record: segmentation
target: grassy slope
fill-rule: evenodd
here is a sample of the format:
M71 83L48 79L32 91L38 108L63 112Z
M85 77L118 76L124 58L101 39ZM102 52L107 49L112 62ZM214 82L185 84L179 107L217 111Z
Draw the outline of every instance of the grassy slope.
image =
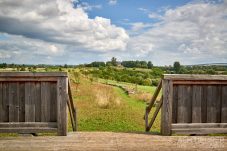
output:
M112 80L99 79L98 81L101 83L106 83L107 81L107 84L110 84L119 86L128 87L132 89L136 87L136 85L131 83L123 82L119 82ZM153 86L149 86L137 85L138 92L139 91L151 93L153 94L155 90L156 87Z
M112 91L119 97L121 101L120 105L111 107L107 109L101 108L96 103L93 89L100 88L98 83L92 83L86 80L84 78L79 86L78 92L74 89L73 93L78 113L78 127L79 131L106 131L129 132L144 132L144 122L143 117L144 111L146 104L133 98L132 98L125 94L123 90L117 87L112 87ZM159 132L159 118L154 130ZM75 83L71 86L75 88ZM103 89L99 91L104 91Z

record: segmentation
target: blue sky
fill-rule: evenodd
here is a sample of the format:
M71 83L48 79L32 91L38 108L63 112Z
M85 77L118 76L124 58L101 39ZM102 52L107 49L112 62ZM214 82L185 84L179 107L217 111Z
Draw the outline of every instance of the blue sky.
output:
M99 9L94 9L90 11L88 11L88 15L92 18L94 18L97 16L99 16L111 19L112 23L117 25L122 26L127 29L129 27L123 23L132 22L139 22L150 23L158 21L156 19L152 19L148 17L147 13L150 12L157 12L162 10L166 8L166 7L171 8L175 8L175 7L183 5L190 2L189 0L168 0L170 1L162 0L118 0L116 4L115 5L111 5L107 2L109 1L101 0L85 0L80 2L85 2L89 3L91 5L99 5L103 6ZM146 10L149 12L147 12L142 11L141 8ZM164 12L159 12L162 13Z
M119 61L124 60L142 60L151 61L156 65L171 65L175 61L179 61L183 64L194 64L220 62L227 63L227 0L168 0L82 0L50 0L52 1L36 0L30 1L24 0L20 1L10 0L0 0L0 62L27 64L73 64L88 63L94 61L108 61L112 57L116 57Z

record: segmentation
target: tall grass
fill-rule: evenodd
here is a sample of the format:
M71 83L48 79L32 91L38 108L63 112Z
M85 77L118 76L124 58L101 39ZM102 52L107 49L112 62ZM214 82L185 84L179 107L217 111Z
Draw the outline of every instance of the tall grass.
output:
M109 86L100 84L96 84L96 89L94 90L96 98L95 97L96 101L96 102L100 108L104 108L105 109L117 106L119 106L121 102L120 98L118 97L116 93L114 93L113 88Z
M92 82L88 79L84 78L81 78L81 81L78 87L78 91L74 90L75 86L76 85L72 83L73 94L75 103L77 108L78 122L78 131L105 131L126 132L144 132L144 123L143 116L146 103L138 100L129 96L120 88L107 85L96 82Z

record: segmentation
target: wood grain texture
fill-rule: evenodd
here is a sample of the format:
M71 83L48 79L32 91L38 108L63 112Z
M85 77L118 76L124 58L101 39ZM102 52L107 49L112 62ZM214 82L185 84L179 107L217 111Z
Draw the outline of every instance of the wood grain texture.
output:
M223 123L227 123L227 85L225 86L223 86L222 89L222 101L220 102L222 102L221 117L221 122Z
M164 79L175 80L186 80L184 81L191 80L208 80L212 81L214 80L227 81L227 75L209 75L193 74L164 74L164 78L163 76Z
M192 88L192 123L201 123L202 121L202 86L200 85L193 85Z
M161 119L161 131L162 135L171 135L171 131L172 117L172 108L173 92L173 85L171 80L163 80L162 82L163 96L163 100Z
M58 79L57 88L57 113L58 129L58 135L65 136L67 135L67 103L68 95L67 97L68 93L68 79L66 78L60 78Z
M201 109L202 113L201 114L202 123L207 123L207 86L202 86L202 96Z
M56 122L57 120L57 82L51 82L50 85L50 95L51 93L50 100L50 122Z
M34 82L34 89L33 96L35 107L35 122L41 122L41 111L42 113L41 108L41 83L39 82Z
M32 82L26 82L25 85L25 122L35 122L35 98L32 96L35 96L35 84Z
M17 127L44 127L57 128L57 123L55 122L11 122L9 123L0 123L0 128L4 128Z
M58 127L61 127L61 131L59 128L59 135L66 135L67 127L67 121L66 103L68 92L66 85L67 73L39 73L15 72L11 73L7 72L1 73L0 71L0 124L1 128L0 132L25 132L29 133L34 132L39 132L56 131ZM55 127L48 127L40 128L38 127L40 122L44 122L46 123L53 122L55 123L59 121L62 122ZM20 123L25 123L32 122L33 127L30 127L26 130L25 126L21 127ZM61 79L60 91L57 90L57 82ZM8 126L1 123L7 124L11 123L11 127L6 127ZM58 97L57 92L61 92L60 97ZM57 106L59 101L59 110ZM9 130L12 128L12 131Z
M18 87L19 91L19 97L18 95L19 101L19 122L25 122L25 83L23 82L19 82L19 89Z
M9 84L7 82L3 82L2 85L2 102L3 100L2 105L3 110L2 113L3 113L2 118L3 122L9 122L9 97L8 99L9 95Z
M18 83L16 82L10 82L9 85L9 98L8 96L9 100L9 122L19 122L19 98Z
M50 88L51 90L50 83L48 82L41 82L41 122L49 122L50 120L50 104L51 96L51 92Z
M176 134L227 134L227 128L186 128L182 129L172 129L172 132Z
M178 124L180 123L176 124L172 124L172 128L175 129L177 129L184 128L182 129L187 128L227 128L227 123L192 123L188 124L187 122L187 124L183 123Z
M76 105L75 107L74 102L71 88L70 81L69 79L68 82L68 103L70 107L69 108L70 113L71 111L72 117L71 115L72 119L71 121L74 121L72 122L73 130L73 131L77 131L77 114Z
M1 81L0 84L0 122L3 122L4 114L3 100L3 89Z
M219 86L214 86L209 85L208 87L207 85L207 123L216 123L220 122L220 102L221 97L219 91L220 93L220 89Z
M20 78L29 77L33 78L34 76L35 78L42 77L67 77L67 73L65 72L0 72L0 79L3 78L12 77L16 77Z
M173 105L172 109L173 107L172 112L173 112L172 115L172 123L177 123L177 119L178 107L178 86L174 85L173 88L173 102L172 105Z
M191 86L179 85L178 88L178 105L177 122L180 123L191 123L192 121L192 109L191 111L192 103L192 99Z

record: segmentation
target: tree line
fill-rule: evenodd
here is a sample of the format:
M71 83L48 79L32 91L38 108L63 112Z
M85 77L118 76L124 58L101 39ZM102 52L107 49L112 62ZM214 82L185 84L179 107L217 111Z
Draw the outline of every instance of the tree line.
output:
M120 66L128 68L142 68L151 69L153 67L153 63L150 61L138 61L140 60L132 61L134 60L128 61L117 61L117 60L114 56L113 58L112 56L111 61L104 62L100 62L98 61L92 62L88 64L81 65L79 66L92 67L99 67L114 66Z

